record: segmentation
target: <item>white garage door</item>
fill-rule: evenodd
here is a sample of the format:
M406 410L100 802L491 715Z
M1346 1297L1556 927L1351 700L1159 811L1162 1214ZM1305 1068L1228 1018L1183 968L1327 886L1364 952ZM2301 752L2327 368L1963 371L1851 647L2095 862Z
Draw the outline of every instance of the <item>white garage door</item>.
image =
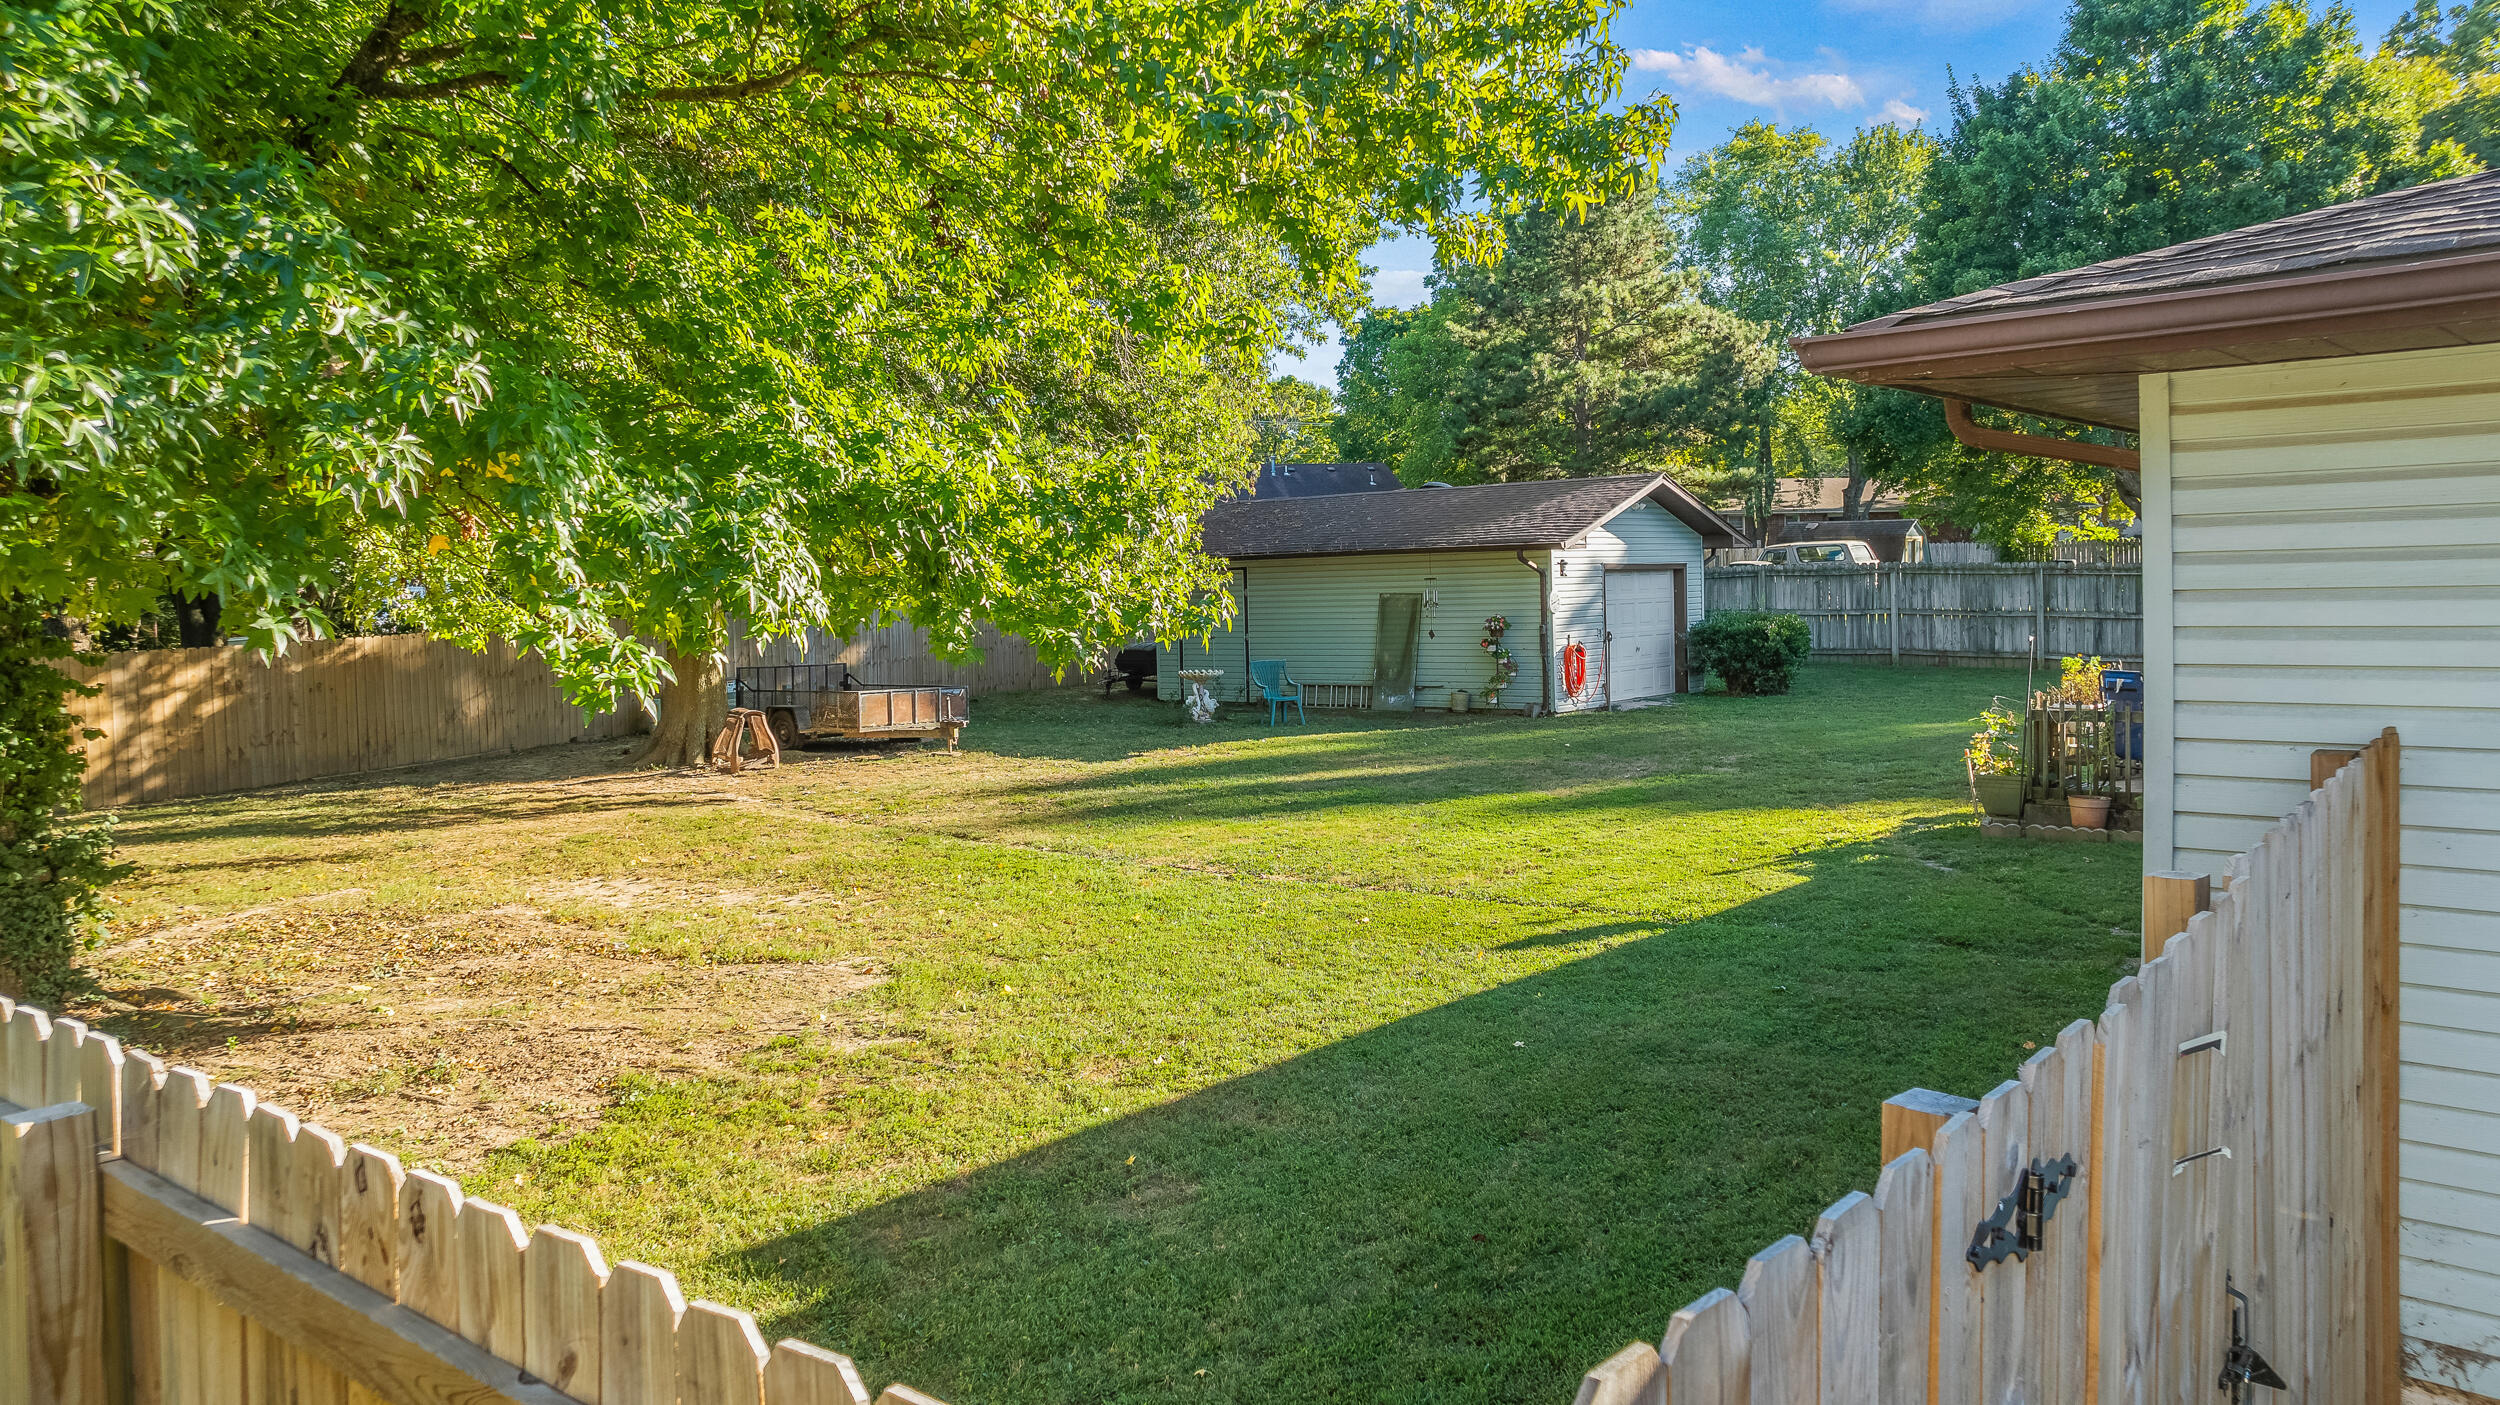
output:
M1678 571L1609 571L1605 577L1607 678L1610 702L1618 703L1678 692L1675 676L1676 630L1680 592Z

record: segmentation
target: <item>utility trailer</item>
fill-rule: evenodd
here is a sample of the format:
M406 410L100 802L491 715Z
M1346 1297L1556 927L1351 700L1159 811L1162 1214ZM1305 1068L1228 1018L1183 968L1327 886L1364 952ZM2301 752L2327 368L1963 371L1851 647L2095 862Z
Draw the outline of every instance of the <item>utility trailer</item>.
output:
M962 687L924 686L881 687L862 684L843 664L755 666L735 671L736 706L762 710L783 745L795 745L806 738L833 736L870 739L943 736L950 751L956 749L959 734L968 723L968 690Z

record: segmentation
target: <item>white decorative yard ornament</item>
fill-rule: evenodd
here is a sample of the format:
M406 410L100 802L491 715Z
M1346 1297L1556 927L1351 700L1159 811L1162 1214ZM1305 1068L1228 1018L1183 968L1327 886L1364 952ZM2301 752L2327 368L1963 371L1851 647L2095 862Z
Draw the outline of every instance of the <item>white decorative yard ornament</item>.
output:
M1178 675L1185 683L1184 701L1188 715L1194 723L1209 724L1215 720L1218 704L1212 686L1225 672L1220 669L1187 669L1179 671Z

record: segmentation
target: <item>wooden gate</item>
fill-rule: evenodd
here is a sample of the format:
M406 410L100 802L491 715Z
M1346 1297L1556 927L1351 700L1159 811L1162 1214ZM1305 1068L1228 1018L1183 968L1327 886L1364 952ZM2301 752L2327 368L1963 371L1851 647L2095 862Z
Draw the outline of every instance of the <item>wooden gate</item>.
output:
M1823 1213L1810 1239L1789 1236L1752 1257L1736 1291L1715 1290L1672 1316L1661 1341L1629 1345L1583 1380L1581 1405L1835 1405L2192 1405L2229 1401L2225 1373L2280 1376L2259 1398L2288 1405L2393 1405L2401 1384L2395 1281L2397 740L2392 730L2360 753L2325 753L2311 798L2231 863L2216 893L2186 875L2147 879L2147 962L2115 986L2098 1021L2077 1021L1976 1104L1916 1089L1885 1105L1885 1164L1873 1194L1851 1194Z

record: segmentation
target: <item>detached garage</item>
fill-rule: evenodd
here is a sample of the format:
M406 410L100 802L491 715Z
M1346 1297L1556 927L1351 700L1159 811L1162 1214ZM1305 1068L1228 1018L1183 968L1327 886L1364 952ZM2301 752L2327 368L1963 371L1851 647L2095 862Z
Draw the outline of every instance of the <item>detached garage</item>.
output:
M1395 709L1450 706L1458 692L1482 707L1495 669L1483 642L1487 617L1502 616L1517 675L1498 691L1499 709L1533 714L1602 708L1684 691L1683 633L1702 612L1704 551L1734 543L1724 522L1662 474L1228 502L1209 511L1202 525L1205 549L1231 563L1237 615L1229 629L1164 646L1159 657L1158 696L1181 700L1181 669L1222 669L1218 697L1244 701L1251 659L1283 659L1311 705Z

